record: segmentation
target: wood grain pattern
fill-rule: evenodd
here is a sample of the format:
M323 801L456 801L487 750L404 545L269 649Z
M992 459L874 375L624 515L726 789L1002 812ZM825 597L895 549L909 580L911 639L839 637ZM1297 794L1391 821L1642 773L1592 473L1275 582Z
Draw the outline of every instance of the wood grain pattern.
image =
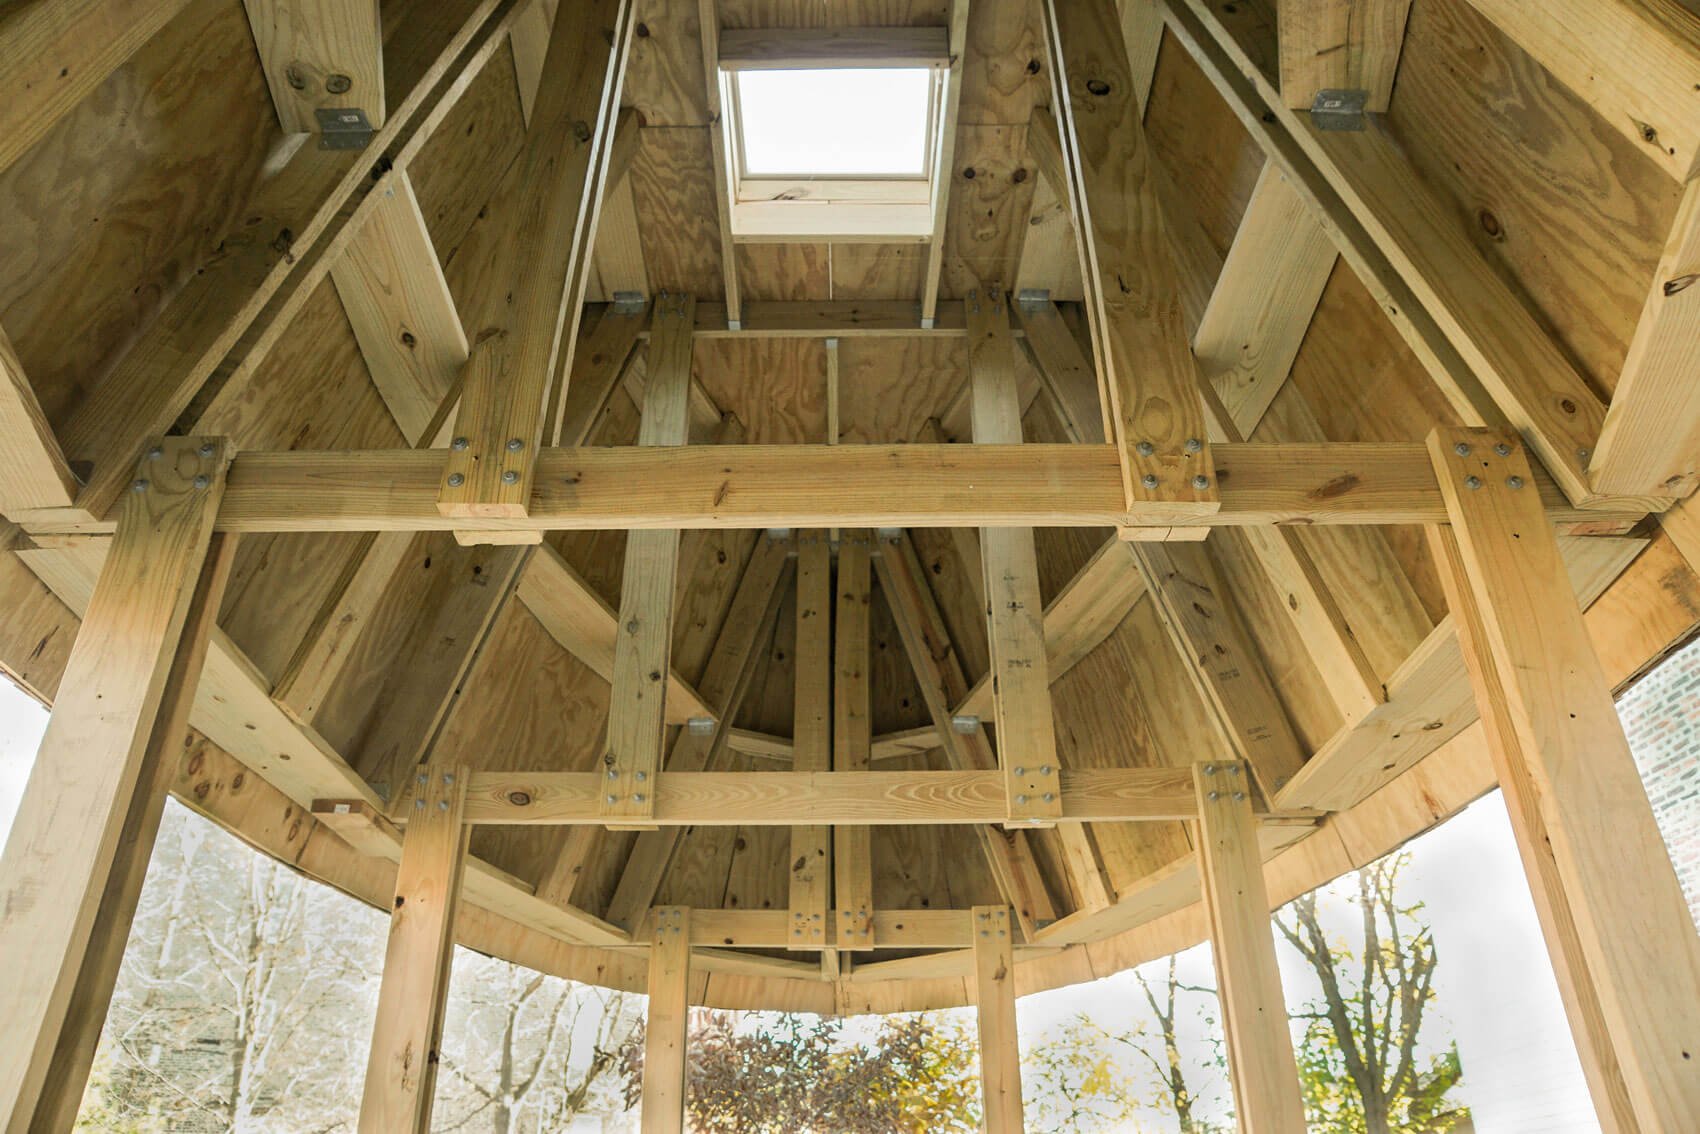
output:
M691 958L690 938L691 910L685 906L657 907L650 956L644 1066L641 1101L644 1127L659 1134L678 1134L683 1130L686 1095L687 1044Z
M1309 110L1319 90L1360 89L1368 93L1367 111L1380 114L1387 110L1399 62L1411 0L1279 0L1278 13L1281 92L1289 107Z
M0 1000L18 1054L0 1072L0 1113L17 1120L33 1111L60 1033L159 713L220 500L229 454L221 443L176 437L156 443L159 458L144 461L123 501L119 533L92 596L0 866L0 894L9 913L0 929L9 963L0 982Z
M8 336L0 327L0 516L30 509L67 507L72 504L77 484Z
M1014 991L1013 930L1008 907L978 907L970 910L973 930L974 983L980 1053L980 1073L984 1129L990 1134L1020 1134L1024 1127Z
M380 7L378 0L243 0L283 133L318 133L320 128L315 111L330 108L360 108L374 127L384 124L385 104Z

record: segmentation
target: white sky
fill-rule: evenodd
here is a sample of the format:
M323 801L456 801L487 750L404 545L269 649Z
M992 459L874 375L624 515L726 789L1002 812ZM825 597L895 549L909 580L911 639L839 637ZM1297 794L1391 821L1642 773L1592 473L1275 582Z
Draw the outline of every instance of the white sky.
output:
M850 69L737 72L746 173L754 175L923 175L925 168L930 70L908 69Z
M0 675L0 846L8 834L48 718L47 710L7 678Z

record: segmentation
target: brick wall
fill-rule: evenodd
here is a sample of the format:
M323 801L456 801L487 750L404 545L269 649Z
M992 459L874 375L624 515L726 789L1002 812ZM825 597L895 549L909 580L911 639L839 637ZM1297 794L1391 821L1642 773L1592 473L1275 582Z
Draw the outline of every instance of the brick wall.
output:
M1700 639L1688 644L1638 681L1618 702L1618 708L1660 829L1668 847L1696 924L1700 926Z

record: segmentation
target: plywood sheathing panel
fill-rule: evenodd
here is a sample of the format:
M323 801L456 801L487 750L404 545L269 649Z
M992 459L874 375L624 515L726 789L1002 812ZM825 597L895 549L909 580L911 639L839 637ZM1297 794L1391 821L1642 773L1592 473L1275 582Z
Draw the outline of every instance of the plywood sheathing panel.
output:
M1613 389L1682 190L1646 152L1550 75L1464 0L1426 0L1413 5L1388 123L1412 163L1442 194L1479 252L1522 292L1548 334L1555 338L1602 397Z
M58 427L201 261L214 252L219 235L236 223L270 152L282 140L242 5L222 0L196 0L0 175L0 316L49 420Z
M641 130L639 148L628 176L631 180L643 242L644 259L652 289L689 292L701 301L722 299L724 287L712 160L707 127L688 126L667 128L647 127Z
M693 349L696 377L723 411L736 414L745 427L748 444L824 443L827 437L826 362L824 341L817 339L762 339L698 338Z
M830 286L827 297L837 300L915 299L921 287L926 267L926 247L918 244L839 244L830 247Z
M840 440L845 443L893 443L915 441L918 424L944 413L963 388L967 374L967 340L955 336L841 339L839 347L839 406Z

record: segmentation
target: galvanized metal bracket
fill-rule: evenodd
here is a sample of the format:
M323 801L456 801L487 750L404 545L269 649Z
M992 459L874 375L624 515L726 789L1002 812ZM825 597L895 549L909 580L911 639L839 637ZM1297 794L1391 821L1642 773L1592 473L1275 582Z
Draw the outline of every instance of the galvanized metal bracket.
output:
M612 308L617 314L630 315L643 312L648 306L647 297L641 292L630 290L616 290L611 297Z
M372 140L374 130L364 110L357 108L315 108L315 114L320 130L320 148L327 150L363 150Z
M1312 122L1319 130L1338 131L1361 131L1365 129L1365 118L1368 96L1367 89L1322 89L1315 95L1310 113Z
M1038 308L1049 304L1051 299L1049 290L1041 288L1021 288L1017 294L1016 301L1018 306L1027 309Z

